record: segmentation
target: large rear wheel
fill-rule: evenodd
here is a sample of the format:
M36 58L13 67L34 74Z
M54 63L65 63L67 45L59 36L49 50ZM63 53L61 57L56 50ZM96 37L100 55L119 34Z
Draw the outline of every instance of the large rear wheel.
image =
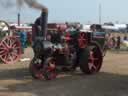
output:
M19 60L21 55L21 46L20 42L16 37L12 36L7 36L1 40L0 45L0 58L4 63L8 64L12 64Z
M93 42L91 42L86 49L84 49L80 57L80 62L79 60L80 68L82 71L83 72L86 74L93 74L99 72L99 71L101 68L103 60L102 53L101 49L100 48L97 43Z

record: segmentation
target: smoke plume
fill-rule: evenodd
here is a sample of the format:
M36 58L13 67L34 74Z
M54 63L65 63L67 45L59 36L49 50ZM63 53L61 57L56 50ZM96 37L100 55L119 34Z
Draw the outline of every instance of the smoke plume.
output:
M0 0L0 4L2 7L7 8L14 7L15 6L14 2L11 1L13 0Z
M21 7L23 6L21 5L27 4L29 7L41 10L47 10L47 9L44 5L40 4L35 0L16 0L18 6Z
M4 7L5 8L10 8L16 6L20 9L24 6L22 5L26 5L30 7L30 8L34 8L39 10L43 10L46 11L47 9L48 8L43 5L37 2L37 0L0 0L0 5Z

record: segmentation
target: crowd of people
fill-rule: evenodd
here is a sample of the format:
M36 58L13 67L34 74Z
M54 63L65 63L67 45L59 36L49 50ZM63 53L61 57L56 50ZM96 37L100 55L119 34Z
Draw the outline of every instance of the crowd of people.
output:
M114 34L108 34L108 38L107 36L108 40L107 42L108 44L107 45L109 49L120 49L121 47L121 45L124 40L127 41L128 41L128 39L127 35L122 36L120 35L115 36Z

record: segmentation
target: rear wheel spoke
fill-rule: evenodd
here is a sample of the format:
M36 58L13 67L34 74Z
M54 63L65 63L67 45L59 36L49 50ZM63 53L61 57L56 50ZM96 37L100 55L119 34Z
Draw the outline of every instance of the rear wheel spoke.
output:
M3 41L2 44L4 47L8 48L9 47L6 41Z
M14 59L12 55L10 54L9 53L9 58L12 63Z
M11 54L16 57L18 56L17 53L12 52Z
M94 48L97 48L95 46L91 46L89 47L90 51L89 62L89 68L90 70L94 69L92 70L97 70L97 66L98 67L96 64L95 66L96 62L100 59L96 57L95 54L96 54Z
M89 63L89 69L92 70L92 68L96 70L97 68L93 63Z
M3 54L7 52L4 50L2 50L1 49L0 54Z
M2 58L5 62L8 58L8 53L4 55L3 54Z

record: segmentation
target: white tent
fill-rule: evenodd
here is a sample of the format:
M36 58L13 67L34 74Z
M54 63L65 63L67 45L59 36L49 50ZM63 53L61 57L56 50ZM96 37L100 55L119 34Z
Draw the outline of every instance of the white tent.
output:
M102 25L103 30L104 29L111 30L118 30L120 29L116 26L104 25Z
M115 24L113 25L119 29L126 29L127 27L127 25L125 24Z

